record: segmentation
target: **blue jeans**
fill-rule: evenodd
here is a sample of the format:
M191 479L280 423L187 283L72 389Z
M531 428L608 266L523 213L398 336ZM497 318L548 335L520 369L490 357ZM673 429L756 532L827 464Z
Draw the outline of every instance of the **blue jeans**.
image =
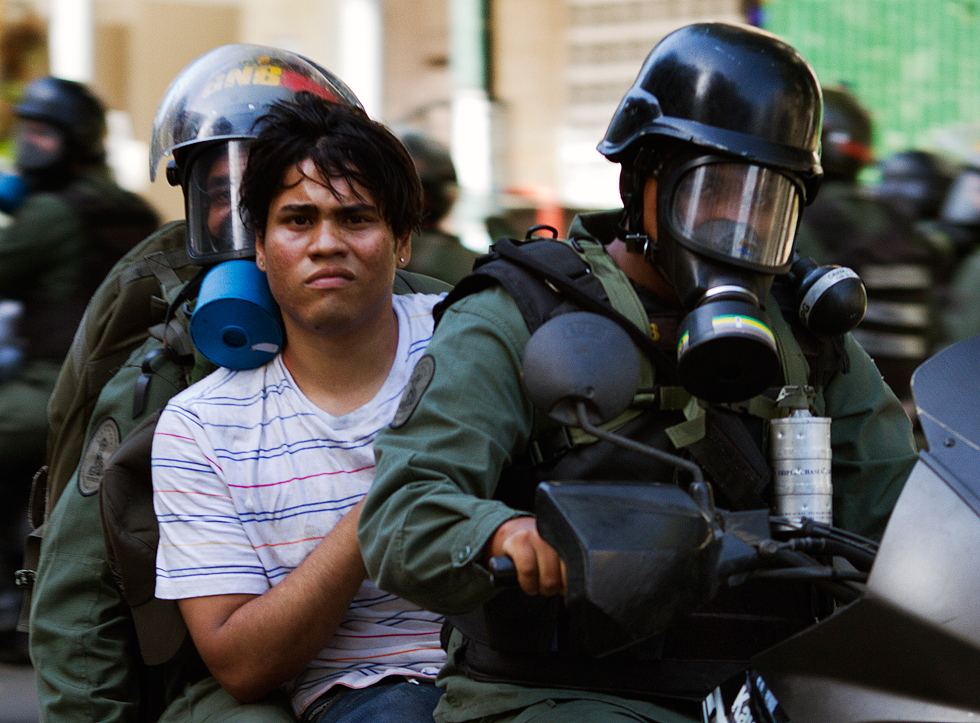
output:
M339 686L312 703L302 718L303 723L432 723L434 709L442 692L433 683L425 681L410 682L403 678L392 676L364 689L355 689Z

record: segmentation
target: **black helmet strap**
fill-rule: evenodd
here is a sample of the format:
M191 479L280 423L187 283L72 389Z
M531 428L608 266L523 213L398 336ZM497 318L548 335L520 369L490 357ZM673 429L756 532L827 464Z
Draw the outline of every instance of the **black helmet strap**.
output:
M631 160L622 164L620 183L620 193L625 207L619 225L629 252L645 254L652 262L653 241L645 231L643 218L644 208L644 191L647 180L652 176L658 177L662 168L664 156L652 145L647 144L640 147Z

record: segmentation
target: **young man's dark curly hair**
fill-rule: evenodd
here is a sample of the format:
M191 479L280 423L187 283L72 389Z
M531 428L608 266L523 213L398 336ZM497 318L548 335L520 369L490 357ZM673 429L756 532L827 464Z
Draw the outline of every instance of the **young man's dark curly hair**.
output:
M312 160L317 172L337 197L332 181L343 179L354 191L359 186L368 192L396 238L401 238L419 228L422 211L422 187L412 159L402 143L383 125L372 120L359 108L329 102L311 93L301 92L294 100L277 102L267 113L255 122L260 131L251 145L241 187L241 207L246 220L259 235L264 232L271 203L285 187L283 183L288 169L299 168L306 159Z

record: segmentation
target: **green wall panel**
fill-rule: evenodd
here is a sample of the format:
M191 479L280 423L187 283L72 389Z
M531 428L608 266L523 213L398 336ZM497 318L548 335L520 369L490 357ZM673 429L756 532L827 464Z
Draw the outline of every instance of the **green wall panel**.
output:
M880 155L915 146L935 146L938 129L980 122L980 0L765 0L762 4L762 25L785 39L807 56L824 86L845 83L872 113L876 124L876 148Z

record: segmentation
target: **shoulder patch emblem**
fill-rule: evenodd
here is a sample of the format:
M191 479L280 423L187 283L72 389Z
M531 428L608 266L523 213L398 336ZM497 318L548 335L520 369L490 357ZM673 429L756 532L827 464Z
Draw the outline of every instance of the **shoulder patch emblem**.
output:
M433 357L427 354L418 361L407 384L395 415L390 425L393 428L399 428L407 422L415 410L423 394L429 385L435 373L435 361Z
M77 480L79 491L83 496L89 496L98 492L108 461L117 449L121 441L119 428L116 422L111 418L106 418L98 426L92 436L80 462Z

